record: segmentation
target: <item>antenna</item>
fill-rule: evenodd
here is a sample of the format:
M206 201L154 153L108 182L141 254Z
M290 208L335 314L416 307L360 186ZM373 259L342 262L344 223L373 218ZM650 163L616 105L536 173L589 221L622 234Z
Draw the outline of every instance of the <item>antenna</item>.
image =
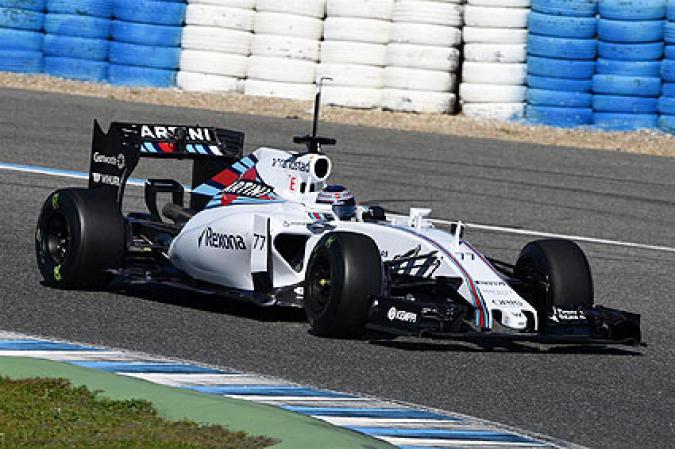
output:
M311 135L299 136L294 137L293 142L299 144L306 144L309 153L321 153L321 145L334 145L338 142L333 138L327 138L318 136L318 126L320 118L321 94L324 81L332 81L333 79L324 75L318 80L314 103L313 118Z

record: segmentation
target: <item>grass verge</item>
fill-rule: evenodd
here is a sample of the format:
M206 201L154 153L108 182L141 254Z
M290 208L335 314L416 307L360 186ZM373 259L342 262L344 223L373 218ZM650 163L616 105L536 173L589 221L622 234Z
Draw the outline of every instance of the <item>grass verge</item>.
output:
M267 437L252 437L243 432L232 432L219 425L201 425L189 420L171 421L160 417L150 402L138 399L114 400L101 397L84 386L75 387L66 379L37 378L14 380L0 376L0 448L33 449L41 448L56 449L118 449L136 448L143 449L261 449L277 442Z

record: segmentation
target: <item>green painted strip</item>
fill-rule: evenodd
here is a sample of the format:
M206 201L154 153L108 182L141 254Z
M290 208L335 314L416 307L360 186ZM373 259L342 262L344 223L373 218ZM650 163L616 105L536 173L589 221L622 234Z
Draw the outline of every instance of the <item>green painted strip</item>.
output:
M84 385L92 391L100 390L101 394L112 399L129 399L134 398L147 400L152 403L161 416L174 420L186 418L196 422L223 425L232 430L241 430L253 435L264 435L281 440L273 449L313 449L320 448L343 449L394 449L392 445L347 429L343 429L315 419L274 407L251 402L209 395L182 389L168 387L141 380L58 362L28 358L0 357L0 375L12 378L45 377L67 378L76 386Z

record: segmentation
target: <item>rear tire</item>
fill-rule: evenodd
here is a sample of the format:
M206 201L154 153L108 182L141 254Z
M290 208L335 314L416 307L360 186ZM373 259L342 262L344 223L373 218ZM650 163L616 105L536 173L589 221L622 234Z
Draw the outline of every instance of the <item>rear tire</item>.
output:
M544 324L553 307L566 306L592 306L594 301L593 284L590 266L581 248L574 241L559 239L550 239L530 242L522 250L515 266L516 274L523 276L532 276L550 284L548 290L542 285L535 285L525 293L525 297L538 312L539 323Z
M120 267L126 248L126 229L125 222L115 201L93 190L76 188L58 190L51 194L43 205L36 229L36 252L37 264L46 284L57 288L76 289L99 288L105 286L110 277L106 270Z
M325 337L342 338L358 338L365 332L365 326L372 295L379 295L382 290L383 269L379 249L373 240L365 235L346 232L334 232L323 237L315 247L309 260L304 287L304 308L311 327L315 334Z

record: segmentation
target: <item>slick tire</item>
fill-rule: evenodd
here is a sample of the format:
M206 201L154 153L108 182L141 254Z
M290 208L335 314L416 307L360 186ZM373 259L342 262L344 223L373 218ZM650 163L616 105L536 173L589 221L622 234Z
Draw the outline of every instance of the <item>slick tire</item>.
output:
M592 306L594 301L594 290L590 266L586 257L580 247L572 241L561 239L548 239L530 242L522 250L516 263L515 270L517 275L528 277L542 282L535 282L528 291L522 292L524 296L538 312L540 325L544 323L553 306ZM548 283L548 289L544 286Z
M309 260L304 287L304 306L307 317L313 332L321 337L344 338L357 338L363 335L372 296L380 294L383 282L383 271L381 257L377 246L373 240L365 235L346 232L334 232L324 236L315 247Z
M104 287L109 280L107 269L120 267L126 248L126 226L115 200L92 190L79 188L71 188L54 191L44 203L38 220L35 239L37 264L46 284L54 287L66 289L92 289Z

